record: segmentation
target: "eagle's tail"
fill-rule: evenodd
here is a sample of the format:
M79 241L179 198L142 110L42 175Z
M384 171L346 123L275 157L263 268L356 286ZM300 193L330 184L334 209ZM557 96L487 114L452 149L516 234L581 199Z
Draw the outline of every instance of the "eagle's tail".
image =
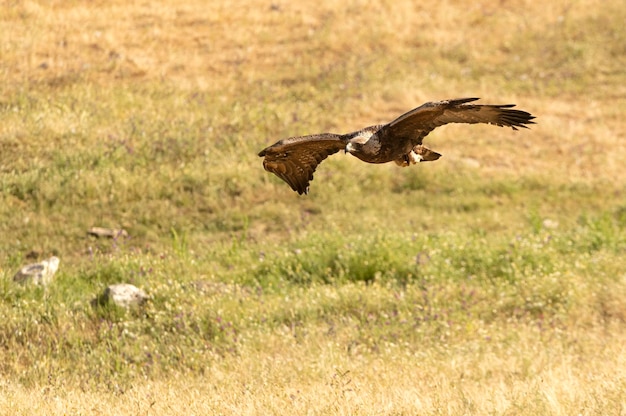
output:
M401 158L394 161L397 165L405 167L414 164L421 162L434 161L440 158L442 155L427 148L422 145L416 145L412 150L412 151L405 155Z

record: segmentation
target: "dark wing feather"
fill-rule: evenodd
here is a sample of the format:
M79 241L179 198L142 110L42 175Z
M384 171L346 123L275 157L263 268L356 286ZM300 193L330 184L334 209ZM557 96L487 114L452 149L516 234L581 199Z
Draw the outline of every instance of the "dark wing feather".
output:
M417 144L421 144L421 139L437 127L450 123L484 123L510 127L517 131L517 127L527 128L527 124L533 124L534 116L527 112L519 110L513 110L514 104L502 105L475 105L466 103L477 100L479 98L466 98L427 103L402 115L382 128L383 132L390 137L410 138Z
M318 165L329 156L345 148L347 142L339 135L327 133L323 134L297 137L282 140L260 152L259 156L264 157L263 165L266 170L275 174L289 184L293 190L301 194L308 193L309 182L313 180L313 173Z

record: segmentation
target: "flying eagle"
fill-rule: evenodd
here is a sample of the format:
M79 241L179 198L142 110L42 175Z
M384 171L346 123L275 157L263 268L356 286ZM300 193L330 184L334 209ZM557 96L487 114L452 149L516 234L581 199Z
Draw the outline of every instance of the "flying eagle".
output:
M441 155L423 146L422 141L434 128L450 123L483 123L510 127L516 131L518 127L527 128L535 117L525 111L510 109L516 105L481 105L467 104L479 98L463 98L426 103L402 115L388 124L367 127L361 130L343 135L328 133L289 138L282 140L262 150L258 155L264 158L263 165L266 170L275 174L289 184L293 190L301 194L307 194L315 170L320 163L330 155L342 150L353 155L365 162L381 164L393 161L400 166L407 166L420 162L437 160Z

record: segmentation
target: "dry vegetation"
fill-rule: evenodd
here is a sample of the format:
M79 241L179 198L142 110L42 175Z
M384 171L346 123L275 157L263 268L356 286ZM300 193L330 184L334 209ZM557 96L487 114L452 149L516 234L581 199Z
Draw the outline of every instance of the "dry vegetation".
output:
M158 1L134 3L113 1L2 1L0 20L0 330L0 414L483 414L516 415L626 414L626 194L626 98L626 11L621 1L394 1L240 2ZM491 103L514 103L538 117L531 131L514 132L489 126L447 126L428 136L429 147L445 155L436 163L404 169L393 166L370 166L340 154L320 165L308 197L300 197L263 169L257 151L281 137L325 131L345 132L390 119L426 101L476 95ZM90 301L105 284L129 281L145 288L153 299L144 309L127 311L92 307ZM58 278L47 290L15 286L10 279L21 263L54 254L62 258ZM91 225L127 229L130 239L95 240L84 233Z

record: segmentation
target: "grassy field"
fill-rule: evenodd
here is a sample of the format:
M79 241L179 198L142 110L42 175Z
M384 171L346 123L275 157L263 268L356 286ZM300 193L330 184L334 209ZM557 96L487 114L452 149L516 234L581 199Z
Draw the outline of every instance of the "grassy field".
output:
M619 1L414 1L216 2L157 0L150 3L113 1L2 1L0 9L0 360L0 414L99 414L542 415L626 415L626 71L626 7ZM531 130L515 131L489 126L449 125L432 132L425 144L445 156L437 162L402 169L394 165L368 165L339 153L318 167L309 196L298 196L284 182L264 171L257 151L283 137L329 131L342 133L389 120L424 102L468 96L493 104L514 103L538 117ZM133 282L152 297L146 306L127 311L90 304L108 283ZM62 261L54 282L46 289L13 284L12 277L21 265L55 255ZM125 228L130 236L99 240L86 234L90 226Z

